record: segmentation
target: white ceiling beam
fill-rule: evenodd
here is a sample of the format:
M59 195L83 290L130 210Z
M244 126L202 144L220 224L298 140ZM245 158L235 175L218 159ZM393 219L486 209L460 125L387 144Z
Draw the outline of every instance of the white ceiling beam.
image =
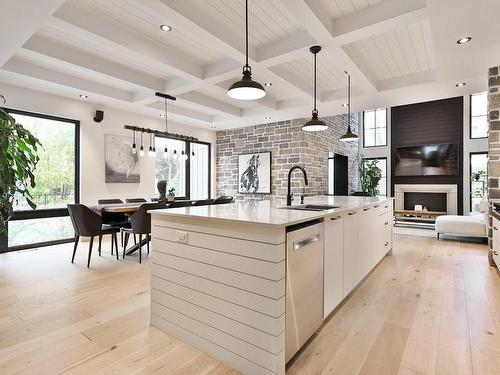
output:
M194 92L187 92L189 93L182 94L177 97L180 101L185 100L194 103L213 111L215 109L226 114L228 114L234 117L241 117L241 109L230 105L226 103L200 93Z
M413 86L427 83L432 82L437 80L438 75L436 69L426 71L389 79L379 82L378 87L380 91L385 91L399 89L405 87Z
M190 79L202 79L203 73L202 68L193 57L185 54L174 49L169 49L162 45L129 30L130 29L118 24L103 16L89 11L81 7L75 7L74 4L66 4L59 9L55 14L56 18L59 22L53 19L49 22L52 26L61 28L64 32L72 33L77 37L95 43L112 51L116 51L127 57L132 51L134 54L141 55L143 60L148 60L154 64L160 64L174 74Z
M1 44L0 53L0 67L2 67L15 53L46 21L64 2L64 0L2 0L0 6L2 15L0 25Z
M111 77L124 82L131 83L140 87L158 91L162 90L166 83L166 80L127 67L127 66L103 58L93 53L90 53L39 35L34 35L27 41L23 47L24 51L30 51L37 54L94 72Z
M37 79L51 82L60 85L80 90L81 94L93 93L128 102L132 102L132 93L111 87L98 83L79 78L69 75L44 68L29 62L23 61L13 56L1 69L31 77Z
M316 43L315 39L306 31L301 31L278 41L265 45L257 49L257 60L259 67L268 67L288 62L304 56L308 54L308 48Z
M337 43L343 45L367 38L375 35L379 35L389 31L429 17L427 5L427 0L413 0L409 1L393 0L386 0L376 5L371 6L357 12L335 19L332 26L332 33Z

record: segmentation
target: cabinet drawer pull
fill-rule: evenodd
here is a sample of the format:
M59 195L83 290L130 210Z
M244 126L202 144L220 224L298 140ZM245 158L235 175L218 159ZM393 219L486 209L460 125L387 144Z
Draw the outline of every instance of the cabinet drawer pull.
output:
M498 228L497 227L493 227L494 230L498 230Z
M385 245L383 245L387 247L389 243L390 242L385 242Z
M378 205L374 205L374 208L378 208L380 206Z
M337 217L332 217L331 220L337 220L341 218L341 216L335 216Z
M384 223L384 225L388 225L390 223L388 221Z
M367 211L371 208L363 208L363 211Z
M388 208L389 206L390 205L385 205L384 208Z
M497 251L493 251L493 253L496 257L497 256L499 255Z
M357 213L355 212L351 212L347 214L350 216L354 215Z
M293 249L294 251L299 250L312 243L317 242L320 240L320 236L318 235L316 235L309 238L299 241L293 243Z

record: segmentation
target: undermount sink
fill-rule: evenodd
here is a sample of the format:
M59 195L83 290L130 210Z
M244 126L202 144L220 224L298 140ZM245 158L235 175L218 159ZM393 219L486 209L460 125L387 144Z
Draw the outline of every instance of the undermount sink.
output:
M313 204L300 204L302 205L288 206L279 207L282 209L296 210L313 211L322 211L339 208L340 206L331 205Z

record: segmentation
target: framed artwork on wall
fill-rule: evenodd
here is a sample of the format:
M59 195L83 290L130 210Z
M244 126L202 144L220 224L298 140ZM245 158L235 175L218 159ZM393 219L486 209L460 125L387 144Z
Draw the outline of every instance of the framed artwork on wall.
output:
M132 154L132 138L119 135L105 134L105 183L140 183L140 178L139 159L138 154Z
M239 155L238 166L238 189L239 193L254 193L271 194L271 152L262 152L260 153L255 153Z

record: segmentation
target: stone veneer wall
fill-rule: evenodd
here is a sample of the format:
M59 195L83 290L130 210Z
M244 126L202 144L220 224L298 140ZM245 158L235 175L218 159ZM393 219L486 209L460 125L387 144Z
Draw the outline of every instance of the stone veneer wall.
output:
M293 175L299 177L292 180L292 190L295 194L318 195L326 194L328 183L328 160L329 152L333 152L348 156L349 168L349 191L358 190L358 172L357 168L358 148L358 142L346 143L339 141L339 137L346 132L346 115L335 116L322 118L329 126L327 130L320 132L305 132L300 129L307 119L298 119L227 130L217 131L216 150L216 195L232 195L237 199L261 199L269 196L286 197L288 170L294 165L301 165L307 170L309 185L305 186L298 170ZM266 151L271 151L271 194L238 194L238 155ZM351 118L353 132L358 133L360 114L355 112Z
M488 176L488 194L490 206L489 224L489 243L490 249L489 256L490 264L494 265L491 252L492 246L492 216L491 218L492 203L500 201L500 120L499 116L500 110L500 67L494 67L489 69L488 85L489 89L488 99L489 123L489 144L488 151L489 155Z

